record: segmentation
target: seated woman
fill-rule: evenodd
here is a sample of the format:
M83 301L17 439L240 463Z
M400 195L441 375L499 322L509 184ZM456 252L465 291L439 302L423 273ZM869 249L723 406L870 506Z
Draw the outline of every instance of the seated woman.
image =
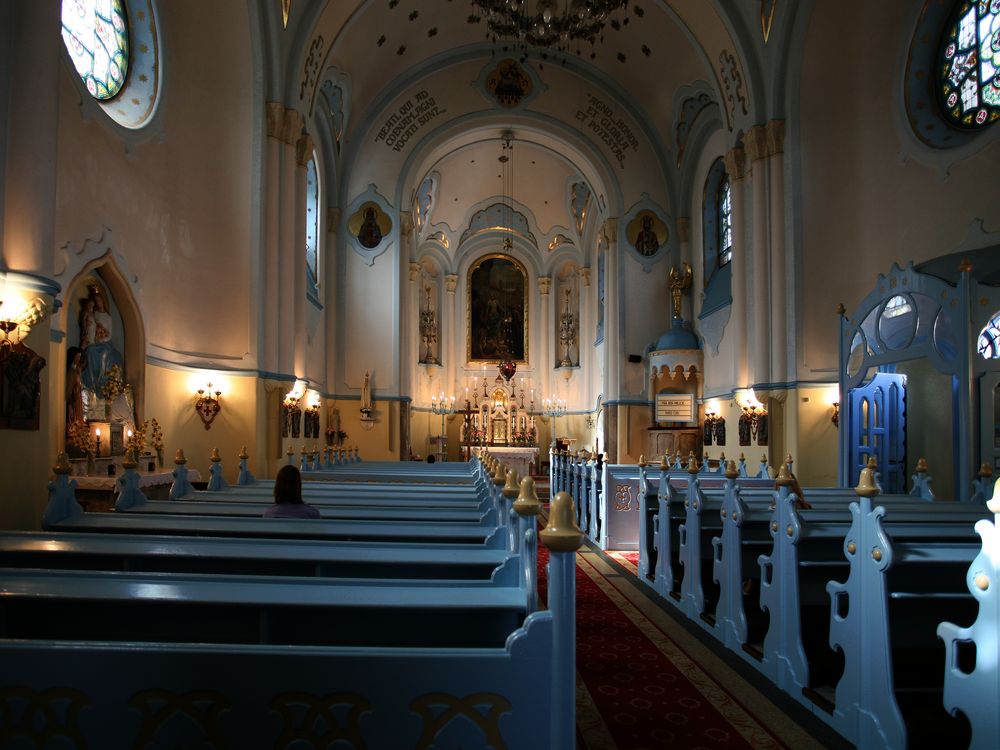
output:
M263 516L270 518L320 518L320 513L316 508L304 502L302 498L302 481L299 469L291 465L285 465L278 471L274 484L274 504L264 511Z

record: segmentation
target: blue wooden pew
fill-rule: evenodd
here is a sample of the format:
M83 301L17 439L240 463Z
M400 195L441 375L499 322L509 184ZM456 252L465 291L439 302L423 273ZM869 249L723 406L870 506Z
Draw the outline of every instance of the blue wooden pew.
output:
M273 745L280 737L293 736L310 743L330 742L331 731L371 747L417 746L421 739L471 747L495 746L571 748L575 746L574 554L583 537L574 527L571 499L559 496L553 503L550 527L539 535L551 550L548 611L531 613L501 646L468 648L399 646L398 640L384 647L295 645L329 637L329 624L303 635L301 628L303 605L314 606L323 585L301 581L292 592L283 581L279 593L264 594L267 584L250 581L242 592L223 582L187 582L173 575L150 585L148 576L139 579L138 589L122 576L104 596L131 608L134 596L192 597L189 604L253 605L271 597L279 605L298 602L293 616L271 615L268 638L294 645L252 645L252 632L244 629L246 644L214 644L95 639L66 643L47 638L0 639L0 694L45 705L55 700L88 707L82 714L74 709L43 713L44 721L23 728L28 735L60 735L90 746L130 746L153 739L170 747L210 738L235 746ZM417 607L428 603L443 612L454 606L466 608L474 596L466 586L426 590L361 584L342 588L348 603L338 605L342 611L373 606L400 609L400 597ZM64 596L82 601L80 579L55 580L50 576L32 582L37 590L62 586ZM158 721L163 703L176 704L178 713L194 720L194 738L185 734L192 724ZM326 723L301 722L302 710L317 709ZM22 601L28 598L26 579L20 577ZM4 624L16 629L27 621L7 619ZM202 642L206 629L191 628ZM389 625L381 635L400 635ZM27 606L16 616L25 618L32 613ZM308 617L323 623L323 612Z
M1000 655L997 650L1000 639L1000 600L998 596L1000 575L1000 478L993 484L992 499L983 489L982 495L993 518L978 521L974 529L981 539L981 549L968 568L965 579L966 586L978 605L977 617L969 627L960 627L949 621L940 623L936 633L942 640L946 652L943 703L950 715L962 714L971 724L971 750L990 750L1000 745L1000 713L996 710L1000 702ZM975 657L973 665L963 664L962 653L968 654L973 648Z

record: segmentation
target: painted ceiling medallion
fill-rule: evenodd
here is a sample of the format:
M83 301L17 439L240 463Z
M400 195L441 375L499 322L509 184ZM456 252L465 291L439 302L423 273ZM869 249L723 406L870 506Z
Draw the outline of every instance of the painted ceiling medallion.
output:
M669 238L669 232L664 222L650 210L641 211L627 226L626 233L629 244L642 256L649 257L655 254L662 246L666 245Z
M487 77L486 86L488 90L501 106L508 108L515 108L532 90L532 82L530 78L521 66L516 60L508 58L500 61L492 73Z

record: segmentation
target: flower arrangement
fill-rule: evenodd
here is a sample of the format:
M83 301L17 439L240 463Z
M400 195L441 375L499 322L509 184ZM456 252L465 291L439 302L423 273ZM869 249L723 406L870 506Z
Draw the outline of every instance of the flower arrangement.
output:
M111 401L124 392L125 387L121 367L116 364L107 371L105 383L101 388L100 395L105 400Z
M327 445L342 445L344 440L348 437L347 433L342 430L336 430L332 428L327 428L326 433Z
M138 434L142 436L142 448L145 449L145 434L148 429L151 433L149 447L156 453L158 465L161 469L163 465L163 450L164 446L162 430L158 421L154 417L143 421L141 429Z
M89 426L84 420L77 420L70 423L67 427L67 441L69 445L86 454L91 457L96 451L96 439L94 435L90 430Z

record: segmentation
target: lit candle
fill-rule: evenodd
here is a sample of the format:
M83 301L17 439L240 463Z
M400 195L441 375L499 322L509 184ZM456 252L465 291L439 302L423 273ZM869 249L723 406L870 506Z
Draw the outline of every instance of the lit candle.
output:
M133 431L130 429L128 430L127 431L127 435L128 439L131 439L133 435Z
M100 428L96 428L96 437L99 439L101 436L101 430Z

